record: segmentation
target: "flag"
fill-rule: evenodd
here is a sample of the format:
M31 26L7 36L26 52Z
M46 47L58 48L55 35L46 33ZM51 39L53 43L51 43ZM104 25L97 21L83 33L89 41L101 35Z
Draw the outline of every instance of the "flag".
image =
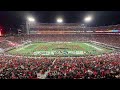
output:
M21 65L21 68L24 69L24 67L25 66Z
M37 78L41 79L39 78L41 78L41 74L39 73L37 73Z

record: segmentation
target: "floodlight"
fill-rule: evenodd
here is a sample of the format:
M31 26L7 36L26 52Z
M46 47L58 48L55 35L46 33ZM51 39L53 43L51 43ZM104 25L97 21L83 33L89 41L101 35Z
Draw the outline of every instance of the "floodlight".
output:
M87 17L83 20L86 22L90 22L92 19L92 17L90 16Z
M33 22L35 21L35 19L31 17L28 17L28 21Z
M57 23L62 23L63 21L63 19L62 18L58 18L57 21Z

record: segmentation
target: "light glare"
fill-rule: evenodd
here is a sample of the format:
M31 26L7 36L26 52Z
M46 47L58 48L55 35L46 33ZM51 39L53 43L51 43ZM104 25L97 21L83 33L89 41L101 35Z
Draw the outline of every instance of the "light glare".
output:
M35 21L35 19L31 17L28 17L28 21L33 22Z
M85 18L85 22L89 22L93 19L91 18L93 17L89 16Z
M58 23L62 23L63 21L63 19L62 18L58 18L57 21Z

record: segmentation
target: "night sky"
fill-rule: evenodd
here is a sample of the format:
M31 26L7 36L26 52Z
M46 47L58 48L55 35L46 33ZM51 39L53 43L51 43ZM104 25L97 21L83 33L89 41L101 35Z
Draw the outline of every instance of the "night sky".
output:
M25 23L25 19L26 21L27 16L31 16L35 17L36 21L42 23L54 23L56 22L56 18L58 17L62 17L64 21L64 23L78 23L83 24L83 23L85 24L83 20L84 20L85 16L90 15L94 16L93 17L93 21L92 21L87 25L92 26L100 26L109 25L120 24L120 11L0 11L0 25L5 26L13 27L15 28L19 28L20 25Z

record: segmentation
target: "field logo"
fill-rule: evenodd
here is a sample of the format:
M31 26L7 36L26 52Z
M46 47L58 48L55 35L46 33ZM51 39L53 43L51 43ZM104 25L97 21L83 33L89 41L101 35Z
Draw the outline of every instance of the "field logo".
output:
M83 51L73 51L61 50L57 50L55 51L38 51L33 53L33 55L55 55L60 56L58 55L62 56L73 55L82 55L86 53Z
M52 54L48 51L38 51L33 53L35 55L48 55Z
M56 50L55 52L54 50L54 55L68 55L68 54L67 50Z
M83 51L69 51L68 54L75 55L82 55L86 53Z

